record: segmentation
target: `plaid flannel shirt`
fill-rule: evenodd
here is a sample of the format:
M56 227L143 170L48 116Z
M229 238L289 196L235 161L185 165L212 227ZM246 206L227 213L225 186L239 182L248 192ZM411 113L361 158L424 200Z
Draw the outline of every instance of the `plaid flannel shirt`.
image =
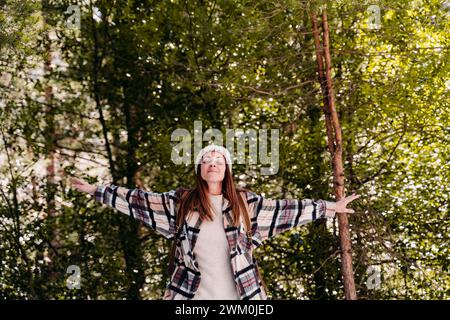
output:
M262 284L260 275L257 270L253 250L261 245L264 241L290 229L310 222L319 218L334 217L336 203L324 200L302 199L304 200L292 199L274 200L265 198L252 192L245 192L251 216L251 238L247 237L244 221L237 227L232 226L232 216L228 200L224 198L222 207L224 228L229 246L231 266L234 274L235 284L241 300L249 299L253 300L262 299L267 299L267 295ZM160 193L147 192L139 189L125 189L121 187L118 193L118 186L112 185L102 185L97 188L94 194L95 200L133 217L168 239L173 239L176 229L176 204L179 200L176 195L176 190ZM182 226L177 242L174 259L175 267L165 291L164 300L187 300L193 298L201 280L201 274L193 251L200 229L201 221L197 212L192 212Z

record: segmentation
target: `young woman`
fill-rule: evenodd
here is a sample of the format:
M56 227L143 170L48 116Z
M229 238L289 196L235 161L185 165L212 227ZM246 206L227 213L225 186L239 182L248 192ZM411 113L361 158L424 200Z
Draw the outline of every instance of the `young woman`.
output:
M192 189L180 189L162 193L147 192L139 189L127 189L113 185L93 186L80 179L71 178L71 183L77 190L91 194L98 201L139 220L166 238L176 240L173 261L173 269L163 299L185 300L190 299L212 300L217 299L229 300L248 299L268 299L252 252L264 241L294 227L302 225L321 218L333 218L336 212L355 213L352 209L346 208L347 204L360 196L355 194L335 202L306 199L289 199L277 200L267 199L248 190L235 187L232 175L232 163L229 151L221 146L211 145L202 149L196 158L195 167L197 186Z

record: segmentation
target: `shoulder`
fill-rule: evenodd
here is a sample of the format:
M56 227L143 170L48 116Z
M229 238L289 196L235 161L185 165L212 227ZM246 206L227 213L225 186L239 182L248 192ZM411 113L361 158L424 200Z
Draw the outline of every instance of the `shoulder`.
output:
M195 189L191 188L180 187L180 188L173 190L170 191L170 195L175 198L176 201L178 201L183 198L184 198L193 192L194 190Z
M248 189L244 188L237 188L237 191L241 193L245 194L246 198L247 198L247 202L250 203L257 201L261 198L261 196L254 192Z

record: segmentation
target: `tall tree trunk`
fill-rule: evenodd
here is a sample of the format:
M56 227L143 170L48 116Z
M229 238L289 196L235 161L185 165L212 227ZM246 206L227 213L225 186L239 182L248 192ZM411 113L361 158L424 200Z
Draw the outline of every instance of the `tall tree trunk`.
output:
M329 30L326 11L322 12L323 38L323 56L318 34L317 18L315 14L311 15L316 49L316 54L318 66L319 79L324 98L324 110L326 122L329 150L332 156L332 163L334 182L334 189L336 200L337 201L345 196L344 191L344 173L342 157L342 133L335 105L333 84L331 74L331 58L330 51ZM345 298L349 300L355 300L357 299L353 272L349 226L347 214L343 213L338 213L338 220L341 250L342 270L341 268L344 286ZM325 61L325 75L324 72L323 57Z
M120 226L119 234L125 261L126 274L129 285L126 295L128 299L135 300L140 299L140 290L144 283L143 256L142 256L139 233L139 223L131 217L128 223ZM118 172L124 172L116 167L113 157L113 152L108 137L108 129L106 121L104 117L100 96L100 90L99 79L101 71L101 65L103 54L100 55L98 33L93 15L94 11L92 1L90 1L90 12L92 28L93 46L93 93L102 128L102 132L105 142L109 165L109 169L113 178L113 183L118 183L122 175ZM135 151L138 146L135 138L137 130L135 123L132 118L134 112L128 102L133 97L126 95L127 89L124 87L125 96L123 108L123 112L125 116L125 122L128 135L126 169L126 187L131 188L135 187L134 179L137 169L137 165L135 161Z
M313 34L316 51L316 59L318 67L318 78L321 88L323 95L323 107L322 109L325 115L325 121L328 139L327 140L329 150L333 155L335 150L334 141L333 126L331 120L331 113L329 107L329 102L328 95L327 84L324 72L323 53L322 54L323 49L321 48L317 21L317 17L315 14L311 14L312 25L313 29Z
M133 300L140 299L140 292L145 280L143 266L144 265L140 240L139 224L130 218L130 223L123 228L121 239L124 246L124 254L127 265L125 269L130 280L130 285L127 294L128 298ZM136 136L138 129L136 126L136 108L127 102L131 100L131 95L128 97L126 88L124 88L125 95L124 104L124 111L128 136L127 147L126 175L128 188L136 187L135 180L138 168L135 157L135 152L138 147L138 141L136 140Z
M46 36L44 44L45 48L44 56L45 54L44 66L46 85L44 89L45 107L45 127L44 132L45 138L47 159L46 176L47 183L46 190L46 200L47 206L46 210L48 222L50 230L48 245L49 245L48 252L44 254L48 262L47 269L49 279L52 283L57 280L59 275L56 269L57 250L60 246L60 236L57 228L56 219L57 214L56 199L57 186L56 177L58 162L58 156L56 152L57 126L55 119L55 110L53 98L53 87L48 82L52 72L52 64L51 31L47 22L47 15L48 5L47 1L42 1L42 7L44 30Z

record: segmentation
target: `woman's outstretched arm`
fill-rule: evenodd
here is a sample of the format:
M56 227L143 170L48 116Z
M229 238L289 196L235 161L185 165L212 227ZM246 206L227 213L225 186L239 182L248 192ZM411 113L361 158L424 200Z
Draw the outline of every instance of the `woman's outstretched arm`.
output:
M271 199L267 199L257 194L254 204L253 216L256 220L257 228L262 241L268 239L292 228L306 224L320 218L333 218L337 212L350 213L354 213L353 209L346 208L346 204L361 196L353 194L354 195L341 199L337 202L309 199L283 199L279 200Z
M172 238L175 230L175 204L176 200L175 189L168 192L160 193L147 192L139 189L128 189L110 184L97 186L91 185L84 180L71 177L70 181L72 185L76 190L90 194L97 201L115 209L125 214L130 215L134 218L142 222L160 234L169 239Z

